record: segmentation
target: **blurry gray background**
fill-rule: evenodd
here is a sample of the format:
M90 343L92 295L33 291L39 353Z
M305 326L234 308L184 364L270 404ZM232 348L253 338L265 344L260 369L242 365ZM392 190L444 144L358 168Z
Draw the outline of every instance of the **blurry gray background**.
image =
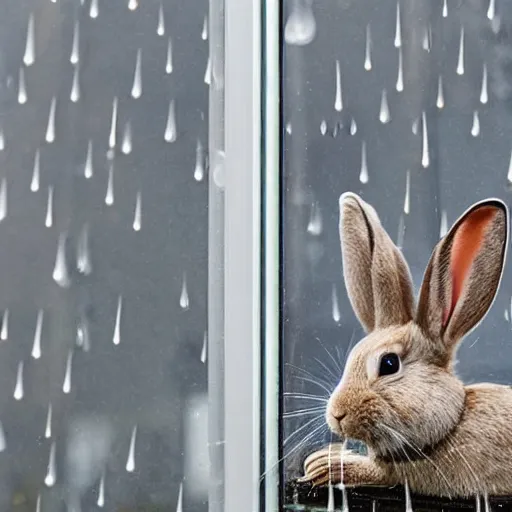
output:
M343 283L338 228L338 198L344 191L355 191L374 206L393 240L401 246L410 266L417 291L430 255L440 236L471 203L495 195L510 204L512 129L512 44L512 3L501 1L422 0L389 2L362 0L288 0L285 5L284 28L284 315L285 388L284 407L288 413L323 405L313 397L292 396L303 393L326 396L328 392L311 379L331 390L339 380L349 344L364 336L348 301ZM467 338L459 352L458 372L466 382L488 380L504 383L512 383L511 264L509 260L497 300L483 324ZM331 438L317 433L306 439L319 423L306 424L315 415L296 413L286 418L284 430L287 477L301 473L303 456ZM340 90L337 96L337 61ZM363 144L366 152L366 170L363 161ZM397 37L397 4L400 30Z
M206 160L209 69L208 62L207 1L143 0L8 0L2 3L0 22L0 304L3 338L0 342L0 510L61 510L66 502L69 510L87 510L181 510L179 495L186 468L195 485L184 483L182 496L187 510L205 510L204 453L206 446L205 404L206 381L207 199Z

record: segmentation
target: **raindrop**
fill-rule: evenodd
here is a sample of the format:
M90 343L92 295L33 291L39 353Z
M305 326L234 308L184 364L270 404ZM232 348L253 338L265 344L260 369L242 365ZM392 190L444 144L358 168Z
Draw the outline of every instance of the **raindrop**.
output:
M6 218L7 212L7 184L6 179L7 178L3 177L0 186L0 222L4 220Z
M441 214L440 229L440 238L443 238L447 233L448 229L448 225L447 214L445 210L442 210Z
M511 151L511 156L509 166L507 177L508 182L511 183L512 183L512 153Z
M137 9L138 5L138 0L129 0L128 3L128 9L133 11Z
M342 93L341 85L340 66L339 60L336 60L336 81L335 104L335 110L339 112L341 112L343 108Z
M179 490L177 503L176 512L183 512L183 484L181 481L180 485Z
M136 424L133 428L131 436L128 456L126 464L126 471L129 472L133 472L135 469L135 447L137 431L137 427Z
M400 8L400 4L398 0L397 4L396 15L396 28L395 33L394 46L399 49L402 45L401 23Z
M479 118L478 111L475 110L473 114L473 121L471 129L471 134L473 137L477 137L480 133L480 123Z
M0 452L1 452L5 451L6 447L6 443L5 432L3 426L3 425L0 421Z
M509 319L509 313L507 309L505 309L504 314L505 321L507 322L511 321Z
M461 27L460 38L458 60L456 71L458 75L463 75L464 73L464 28L463 26Z
M23 67L20 67L19 74L18 95L18 103L21 104L25 104L27 101L27 95L25 78L24 69Z
M400 215L399 222L397 238L397 247L401 249L403 247L405 235L405 222L404 215Z
M483 67L482 84L481 88L480 99L481 104L486 104L488 101L488 79L487 66L484 62Z
M334 322L338 323L339 322L341 318L338 295L337 292L336 287L333 283L332 290L332 317L334 321Z
M119 295L118 300L116 312L115 327L114 325L113 344L115 345L119 345L121 340L120 339L121 320L122 310L122 297L123 296Z
M113 205L114 201L114 168L113 163L111 163L109 168L108 177L107 188L105 198L105 204L109 206Z
M85 275L89 275L92 271L92 267L90 255L89 244L89 229L88 224L85 224L82 229L79 236L77 244L77 252L76 263L77 269L81 274Z
M327 512L334 512L335 510L334 490L333 486L331 482L329 482L328 491L328 497Z
M70 56L70 62L75 65L79 62L79 24L77 20L74 25L73 39L72 44L72 48Z
M448 15L447 0L443 0L443 4L442 15L445 19Z
M202 347L200 359L203 364L206 363L207 353L207 332L205 331L203 339L203 347Z
M487 12L487 16L489 20L493 20L495 16L495 0L489 0L489 4Z
M405 481L405 512L413 512L409 487L409 485L407 479Z
M171 74L173 70L172 48L172 42L171 37L169 37L168 42L167 50L166 67L165 69L167 74Z
M39 310L37 317L34 337L32 350L31 355L34 359L40 359L41 355L41 341L42 333L43 317L44 315L43 310Z
M86 319L84 315L82 315L79 322L77 326L76 339L76 346L82 348L83 352L88 352L90 349L90 341L89 330Z
M422 158L421 162L423 167L425 168L429 167L430 163L429 149L428 136L428 132L426 114L423 110L422 117Z
M387 93L385 89L382 92L380 110L379 115L379 119L382 124L386 124L390 122L391 118L387 98Z
M202 181L204 177L204 164L203 147L200 140L198 138L196 148L196 159L194 173L194 179L198 182Z
M307 228L308 233L314 236L318 236L322 233L323 223L320 209L316 203L313 203L311 207L311 212L310 217Z
M487 491L485 494L484 492L484 511L487 512L491 512L490 504L489 499Z
M163 4L161 2L160 4L158 16L157 35L161 36L165 35L165 25L163 8Z
M89 14L91 18L95 19L97 18L99 13L98 0L91 0Z
M475 498L476 503L475 512L481 512L481 500L479 495L476 495Z
M111 149L115 148L116 144L117 119L118 102L118 98L114 97L112 110L111 125L109 137L109 146Z
M3 151L5 148L5 138L4 134L3 127L0 126L0 151Z
M9 314L9 310L7 309L3 312L2 321L0 332L0 340L5 341L8 339L8 332Z
M425 28L425 31L422 46L425 51L429 52L431 51L432 41L432 36L431 27L429 26Z
M402 50L403 49L399 48L398 57L399 55L398 72L396 84L396 90L401 93L404 89L403 70L403 59Z
M134 215L133 227L134 231L138 231L137 232L141 230L141 194L142 193L138 192L136 198L136 203Z
M175 107L174 100L170 100L168 115L166 126L164 137L165 141L171 143L175 141L177 137L176 121L175 116Z
M440 75L438 79L438 90L436 104L437 108L440 109L444 108L445 103L444 100L442 76Z
M52 99L50 109L47 127L45 139L47 143L53 143L55 139L55 124L56 102L56 98L55 95Z
M127 121L125 125L124 133L123 138L121 149L122 153L126 155L130 154L132 150L132 136L131 125L130 121Z
M350 126L350 133L351 135L355 135L357 132L357 126L356 122L354 118L352 118Z
M75 103L79 100L80 96L79 75L79 66L75 66L73 78L72 87L70 95L70 100Z
M64 288L70 286L70 280L68 271L67 267L66 256L66 234L62 232L59 236L58 246L54 269L52 275L55 282L60 286Z
M403 208L404 214L408 215L410 212L410 172L411 171L407 170L406 177L406 189L404 202L404 206Z
M292 133L292 127L291 122L287 122L286 125L286 131L288 135L291 135Z
M413 122L411 128L413 134L416 135L418 134L419 122L419 118L416 118Z
M73 352L70 348L67 358L66 363L65 374L62 389L65 394L69 394L71 389L71 380L72 364Z
M46 210L45 225L48 228L52 227L53 223L53 201L54 187L49 185L48 189L47 208Z
M103 508L105 503L105 471L103 471L99 484L98 492L97 505L99 508Z
M368 172L367 160L366 145L365 141L362 142L361 161L361 169L359 178L361 183L365 184L368 183L369 179Z
M34 192L38 191L40 186L40 153L39 149L37 149L35 154L33 170L32 178L30 186L30 191Z
M206 69L204 77L204 80L205 84L210 85L211 85L211 77L212 73L211 68L211 62L210 57L208 57Z
M365 55L364 68L368 71L372 69L371 52L372 42L371 37L371 33L370 24L368 24L366 28L366 36Z
M188 310L189 308L189 294L188 296L187 282L186 275L185 272L183 276L182 289L179 301L180 307L184 310Z
M88 145L87 152L86 161L84 169L84 175L86 179L90 179L93 175L93 163L92 159L93 155L93 145L92 140L89 140Z
M30 66L34 63L35 59L35 48L34 25L34 15L32 12L29 17L28 24L26 42L25 50L23 58L23 62L26 66Z
M53 404L49 403L48 408L46 421L44 438L45 437L47 439L51 438L52 434L52 413L53 415L52 409L52 405Z
M306 0L295 0L291 9L291 11L287 21L286 20L284 35L286 44L301 46L306 45L312 42L316 33L316 23L311 6Z
M136 62L133 84L131 92L132 98L137 99L141 97L142 91L141 68L141 50L140 47L137 51Z
M16 381L15 385L14 394L13 396L15 400L20 400L23 398L24 394L23 376L24 364L21 360L18 364Z
M201 37L204 41L208 39L208 20L206 16L205 16L202 30Z
M342 484L340 484L340 486L342 494L342 512L349 512L348 498L347 493L346 486Z
M51 487L55 484L56 480L56 443L52 442L50 450L48 466L47 467L47 472L44 480L46 487Z
M321 124L320 125L320 129L321 135L325 136L325 135L327 131L327 124L325 120L322 120Z

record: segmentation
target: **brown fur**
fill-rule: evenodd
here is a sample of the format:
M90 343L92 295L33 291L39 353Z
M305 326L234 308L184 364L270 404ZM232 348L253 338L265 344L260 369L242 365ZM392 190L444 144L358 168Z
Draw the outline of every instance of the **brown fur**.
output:
M404 259L382 227L374 209L354 194L345 194L340 200L340 230L345 280L350 300L356 314L369 334L351 350L341 381L331 395L326 412L326 420L332 431L344 438L356 439L367 443L369 455L365 456L343 451L341 445L332 445L306 458L304 480L319 484L341 482L346 485L394 485L407 481L412 491L443 496L467 496L479 494L512 494L512 391L511 387L492 384L464 385L451 370L457 343L482 320L491 305L498 290L505 260L508 231L508 210L499 200L490 200L474 205L461 217L435 249L426 270L416 315L409 271ZM378 376L379 357L386 352L398 353L401 361L401 370L396 375Z

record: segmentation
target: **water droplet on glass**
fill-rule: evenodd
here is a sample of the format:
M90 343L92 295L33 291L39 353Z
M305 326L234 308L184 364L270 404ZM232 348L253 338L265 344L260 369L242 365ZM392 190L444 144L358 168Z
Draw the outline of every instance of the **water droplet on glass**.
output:
M334 512L335 510L334 490L333 486L331 482L329 482L328 489L328 495L327 512Z
M161 36L165 35L165 25L164 16L163 5L164 4L160 3L158 17L157 31L157 35Z
M402 45L401 24L400 8L400 4L401 3L397 2L396 15L396 26L395 33L394 46L399 49Z
M130 154L132 150L132 138L131 125L130 121L127 121L125 125L124 133L123 138L121 149L122 153L126 155Z
M47 468L47 472L44 480L46 487L52 487L56 482L56 443L52 442L50 449L49 460Z
M184 310L188 310L189 308L189 297L188 293L187 284L186 274L184 273L183 277L181 294L180 297L179 301L180 307Z
M210 85L211 85L211 73L212 75L211 66L211 62L210 57L208 57L206 69L204 77L204 80L205 84Z
M2 221L6 218L7 214L7 185L6 178L4 177L1 182L0 187L0 222Z
M405 512L413 512L409 487L409 485L407 479L405 481Z
M410 212L410 172L411 171L407 170L406 177L406 189L404 202L404 206L403 208L404 214L408 215Z
M208 39L208 20L207 16L205 16L202 30L201 35L202 40L204 40L204 41Z
M333 320L337 323L339 322L341 318L338 295L337 292L336 287L333 283L332 290L332 316Z
M391 119L388 102L387 99L387 94L386 90L383 90L382 92L380 110L379 115L379 119L381 123L385 124L389 123Z
M438 79L438 89L436 103L437 108L440 109L444 108L445 103L444 102L443 84L442 80L442 76L440 75Z
M429 167L430 163L429 149L428 132L426 114L423 110L422 117L422 157L421 162L423 167L425 168Z
M54 190L53 186L49 186L48 189L47 207L46 211L45 222L45 226L48 228L52 227L53 223L53 196Z
M53 274L53 278L56 283L60 286L64 288L69 287L70 283L69 273L68 272L66 258L66 233L60 233L59 238L57 252Z
M448 15L447 0L443 0L443 1L442 15L445 19Z
M70 349L67 357L66 364L65 372L62 389L65 394L69 394L71 390L71 380L72 366L73 350Z
M198 182L202 181L204 177L204 162L203 147L200 140L198 138L196 148L196 159L194 171L194 179Z
M107 188L105 198L105 204L109 206L113 205L114 201L114 166L111 162L108 173L108 177Z
M323 223L320 209L316 203L313 203L311 207L311 212L310 217L307 228L308 233L314 236L318 236L322 233Z
M176 509L176 512L183 512L183 483L181 482L180 484L177 503Z
M76 346L80 348L85 352L88 352L90 349L90 342L89 329L85 315L82 314L78 323L76 333Z
M368 24L366 28L366 34L365 55L364 68L368 71L372 69L371 52L372 42L371 37L371 33L370 24Z
M350 133L351 135L355 135L357 132L357 126L356 122L354 118L352 118L350 126Z
M73 39L72 43L72 47L70 55L70 62L75 65L79 62L79 24L77 20L74 25Z
M30 189L32 192L36 192L39 190L40 184L40 153L39 149L37 149L35 154L33 170L31 183L30 185Z
M489 4L487 12L487 16L489 20L493 20L495 16L495 0L489 0Z
M32 350L31 355L34 359L40 359L41 355L41 339L42 335L43 315L43 310L39 310L37 317L34 337Z
M361 183L365 184L368 183L369 179L368 173L367 158L366 145L365 141L362 142L361 159L361 167L360 174L359 178Z
M339 112L343 109L342 92L341 86L340 65L339 60L336 60L336 80L335 103L335 110Z
M109 137L109 146L111 149L115 148L116 144L117 121L118 99L117 97L114 97L112 110L111 125Z
M141 67L141 50L140 47L137 51L136 62L133 84L131 92L132 97L136 99L140 98L142 91Z
M419 123L419 118L416 118L413 122L411 126L412 133L415 135L419 134L418 133Z
M45 139L47 143L53 143L55 139L55 124L56 102L56 98L54 95L51 102L48 121Z
M47 439L51 438L52 434L52 405L53 404L49 403L48 408L46 421L44 437Z
M119 345L121 340L120 341L121 333L120 334L121 326L122 304L122 296L120 295L119 294L117 306L115 322L113 338L113 344L115 345Z
M126 465L126 471L129 472L133 472L135 469L135 448L137 431L137 427L136 424L133 428L130 440L129 451L127 460Z
M24 364L21 360L18 364L16 380L14 392L13 396L15 400L20 400L23 398L24 394L23 376Z
M404 90L403 69L403 59L402 50L400 46L398 53L399 60L398 63L398 72L396 84L396 88L397 92L401 92Z
M170 100L168 115L166 126L164 137L165 141L170 143L175 141L177 137L176 121L175 114L175 107L174 100Z
M292 126L290 122L287 122L286 125L286 131L288 135L291 135L292 133Z
M98 490L97 506L100 508L103 508L105 504L105 472L104 470L100 479Z
M84 169L84 175L86 179L90 179L93 175L93 163L92 159L93 155L93 144L91 139L88 143L86 161Z
M89 244L89 229L88 224L85 224L82 229L79 236L77 244L77 248L76 265L77 269L81 274L85 275L89 275L92 271L92 267L90 255Z
M477 137L480 133L480 123L479 118L478 111L474 111L473 116L473 121L471 129L471 134L473 137Z
M440 230L440 238L443 238L447 233L448 229L448 225L447 214L445 210L444 209L441 213Z
M34 63L35 59L35 48L34 25L34 15L32 12L29 16L28 24L26 41L25 50L23 58L23 62L26 66L30 66Z
M432 36L431 27L429 26L425 28L425 30L422 45L423 49L428 52L430 52L432 44Z
M463 75L464 73L464 28L462 25L460 35L459 49L457 66L456 71L458 75Z
M172 41L170 36L168 40L167 52L166 63L166 67L165 69L167 74L171 74L173 70L172 46Z
M2 321L0 332L0 340L5 341L8 339L8 332L9 314L9 310L7 309L3 312Z
M89 16L94 19L96 19L97 18L99 13L98 0L91 0L90 8L89 12Z
M486 104L488 101L488 79L487 66L484 62L483 67L482 84L481 88L480 99L481 104Z
M71 102L76 103L80 98L79 72L79 67L77 64L74 69L74 71L71 91L70 96L70 98Z
M203 345L201 353L200 359L203 364L206 363L207 353L207 332L205 331L203 339Z
M23 67L20 67L19 74L18 95L18 103L21 104L25 104L27 101L27 94L25 78L24 69Z
M136 198L136 202L134 216L133 227L134 231L138 231L137 232L141 230L141 194L142 193L138 192Z
M321 124L320 125L320 131L321 135L325 136L325 135L327 131L327 124L325 120L322 120Z
M310 3L308 0L296 0L292 5L290 14L286 22L284 31L285 41L287 44L301 46L306 45L312 42L316 33L316 23Z
M128 9L132 11L136 10L138 6L138 0L129 0L128 3Z

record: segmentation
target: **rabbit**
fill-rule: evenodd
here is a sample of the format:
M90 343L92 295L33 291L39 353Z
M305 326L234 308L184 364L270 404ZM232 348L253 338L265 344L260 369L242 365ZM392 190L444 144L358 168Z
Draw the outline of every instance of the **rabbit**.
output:
M352 308L367 334L349 353L343 374L327 403L326 420L329 428L343 440L352 439L365 443L369 451L367 456L344 450L344 444L331 445L308 456L304 463L304 476L298 480L316 485L329 484L387 486L406 484L414 493L444 497L512 494L512 390L511 386L483 383L465 386L454 372L455 354L459 342L481 322L494 301L500 284L506 258L509 221L508 207L499 199L488 199L473 205L460 217L435 247L425 272L416 308L410 272L403 256L383 228L374 208L353 193L344 193L340 199L340 232L344 279Z

